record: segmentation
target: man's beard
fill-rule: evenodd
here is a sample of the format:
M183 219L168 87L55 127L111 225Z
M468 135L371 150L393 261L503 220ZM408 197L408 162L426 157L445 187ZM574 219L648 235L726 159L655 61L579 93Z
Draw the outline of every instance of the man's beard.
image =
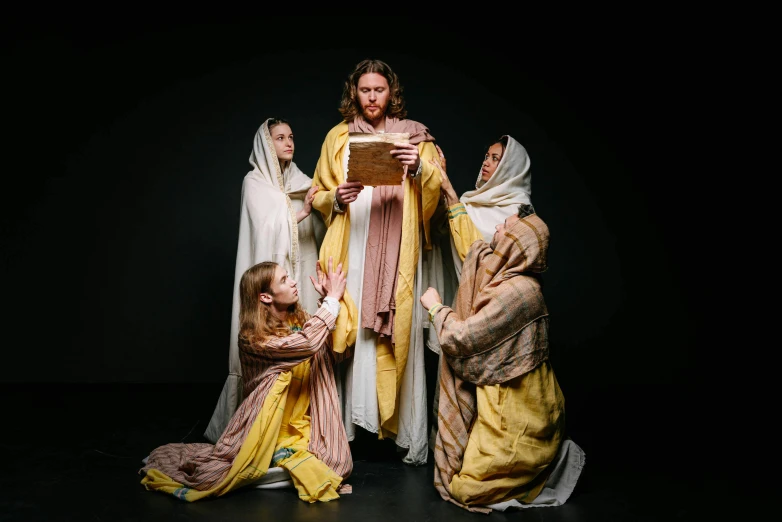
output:
M364 119L370 123L374 123L385 117L387 106L387 104L379 107L379 111L376 112L377 116L372 116L366 109L362 107L362 111L361 112Z

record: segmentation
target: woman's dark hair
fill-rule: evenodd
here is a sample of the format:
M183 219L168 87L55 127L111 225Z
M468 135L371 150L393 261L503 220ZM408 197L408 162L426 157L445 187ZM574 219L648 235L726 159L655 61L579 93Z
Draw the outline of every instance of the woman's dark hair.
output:
M272 127L281 124L286 124L290 126L290 124L287 120L280 118L271 117L267 119L268 123L267 122L267 127L271 130Z
M508 138L507 134L502 136L485 147L485 150L488 151L492 145L499 143L501 145L502 149L502 155L504 156L508 143Z

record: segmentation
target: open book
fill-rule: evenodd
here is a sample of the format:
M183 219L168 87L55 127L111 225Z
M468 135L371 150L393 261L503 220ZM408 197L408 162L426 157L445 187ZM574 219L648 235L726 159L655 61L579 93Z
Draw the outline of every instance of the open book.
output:
M396 185L401 184L404 168L397 159L393 157L389 152L395 148L394 143L409 143L409 133L378 133L380 134L351 132L349 136L350 144L350 153L348 163L347 180L352 181L361 181L365 186Z

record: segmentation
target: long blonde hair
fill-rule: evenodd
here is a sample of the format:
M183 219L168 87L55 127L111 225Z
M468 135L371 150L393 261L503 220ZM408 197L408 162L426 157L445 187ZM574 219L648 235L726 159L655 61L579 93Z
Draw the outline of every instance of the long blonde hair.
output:
M271 287L278 265L274 262L266 261L257 264L246 270L240 279L239 345L258 343L271 336L278 336L283 337L290 334L290 321L303 325L307 319L306 313L298 302L294 304L288 309L290 319L287 323L280 320L271 313L271 305L261 301L259 297L261 293L273 294Z

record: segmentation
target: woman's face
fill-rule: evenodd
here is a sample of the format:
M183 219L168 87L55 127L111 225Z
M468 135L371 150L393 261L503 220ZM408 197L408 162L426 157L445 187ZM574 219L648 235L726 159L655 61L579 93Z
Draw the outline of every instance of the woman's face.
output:
M485 183L489 180L496 170L499 163L502 158L502 144L498 143L495 143L488 149L481 167L481 178Z
M292 161L294 150L294 138L290 126L287 124L281 123L270 128L270 134L275 147L276 154L279 161Z

